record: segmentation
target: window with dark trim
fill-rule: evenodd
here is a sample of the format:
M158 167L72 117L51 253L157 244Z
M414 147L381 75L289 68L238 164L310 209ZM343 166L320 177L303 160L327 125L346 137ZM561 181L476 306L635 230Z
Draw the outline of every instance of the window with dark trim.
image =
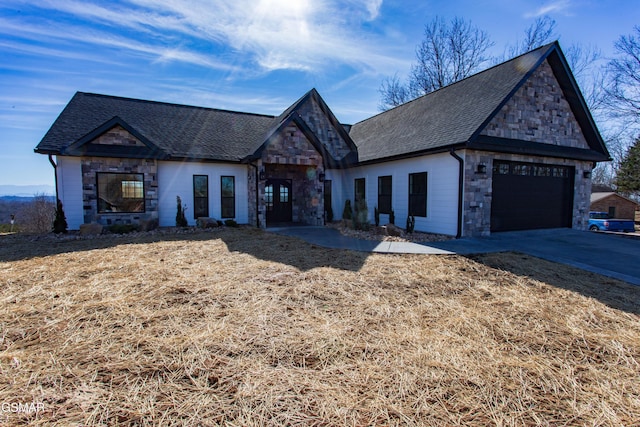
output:
M427 172L423 172L421 173L417 173L409 174L409 215L421 217L427 217Z
M231 176L221 176L221 218L235 218L235 177Z
M359 202L357 201L362 200L366 199L366 193L365 178L359 178L354 180L354 202Z
M382 176L378 178L378 212L385 214L390 214L392 207L392 176Z
M194 219L202 217L209 217L208 175L193 175L193 187L194 209Z
M97 205L99 213L140 213L145 212L144 185L144 174L134 174L103 172L96 173L97 187L97 197L98 201Z

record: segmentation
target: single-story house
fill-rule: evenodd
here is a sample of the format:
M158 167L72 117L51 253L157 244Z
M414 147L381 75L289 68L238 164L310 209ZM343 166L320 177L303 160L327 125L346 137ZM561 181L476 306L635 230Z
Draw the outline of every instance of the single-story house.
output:
M598 212L607 212L610 218L628 219L635 220L636 212L639 208L639 204L615 192L609 191L611 192L593 192L591 195L591 201L590 210Z
M70 229L85 223L132 223L146 219L158 219L161 226L175 225L176 195L182 198L190 225L199 217L232 218L238 222L263 227L284 223L323 225L330 208L334 218L340 220L346 200L366 200L371 223L375 206L384 224L393 210L397 224L403 227L409 214L415 217L415 230L459 236L487 235L499 231L563 227L586 229L590 204L591 172L596 162L609 160L609 155L557 41L541 47L414 100L350 126L339 122L315 88L308 92L277 117L77 92L34 151L48 155L55 169L57 195L63 203Z

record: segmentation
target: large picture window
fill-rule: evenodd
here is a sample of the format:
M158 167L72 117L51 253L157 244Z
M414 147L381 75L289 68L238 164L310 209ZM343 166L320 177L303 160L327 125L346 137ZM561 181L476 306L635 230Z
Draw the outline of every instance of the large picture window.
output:
M97 173L97 187L98 213L138 213L145 212L144 187L144 174L108 173Z
M231 176L221 176L221 218L235 218L235 177Z
M427 172L423 172L421 173L417 173L409 174L409 215L421 217L427 217Z
M202 217L208 217L209 215L208 184L208 175L194 175L193 178L194 206L194 219Z
M378 212L385 214L390 214L392 207L392 176L382 176L378 178Z

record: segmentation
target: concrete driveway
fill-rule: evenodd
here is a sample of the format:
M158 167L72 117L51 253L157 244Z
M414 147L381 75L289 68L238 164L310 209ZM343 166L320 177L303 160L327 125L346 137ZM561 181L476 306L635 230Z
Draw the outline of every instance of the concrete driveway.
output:
M640 286L640 239L636 236L630 236L580 231L569 229L536 230L496 233L489 237L475 238L465 238L443 242L426 243L386 242L367 241L343 236L336 230L324 227L285 227L267 230L277 233L297 237L317 245L331 248L348 249L367 252L429 254L450 254L454 253L463 255L494 252L517 251L548 260L565 264L625 281Z

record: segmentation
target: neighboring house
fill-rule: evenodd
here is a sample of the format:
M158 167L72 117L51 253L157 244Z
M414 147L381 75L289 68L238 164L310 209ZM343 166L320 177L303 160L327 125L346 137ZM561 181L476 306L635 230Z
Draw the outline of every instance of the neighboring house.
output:
M638 210L639 206L636 202L620 195L614 192L595 192L591 194L591 201L590 210L598 212L607 212L610 218L627 219L635 220L636 211Z
M384 224L393 209L397 225L404 226L408 214L415 216L415 230L461 236L488 235L495 231L564 227L587 229L592 170L596 162L609 160L608 153L557 42L542 47L354 125L341 124L314 88L277 117L77 92L34 151L56 157L57 190L72 230L84 223L128 223L157 217L161 226L175 225L176 195L182 198L190 225L199 217L229 218L261 227L282 223L323 224L328 207L339 220L346 200L365 199L371 222L376 205Z

